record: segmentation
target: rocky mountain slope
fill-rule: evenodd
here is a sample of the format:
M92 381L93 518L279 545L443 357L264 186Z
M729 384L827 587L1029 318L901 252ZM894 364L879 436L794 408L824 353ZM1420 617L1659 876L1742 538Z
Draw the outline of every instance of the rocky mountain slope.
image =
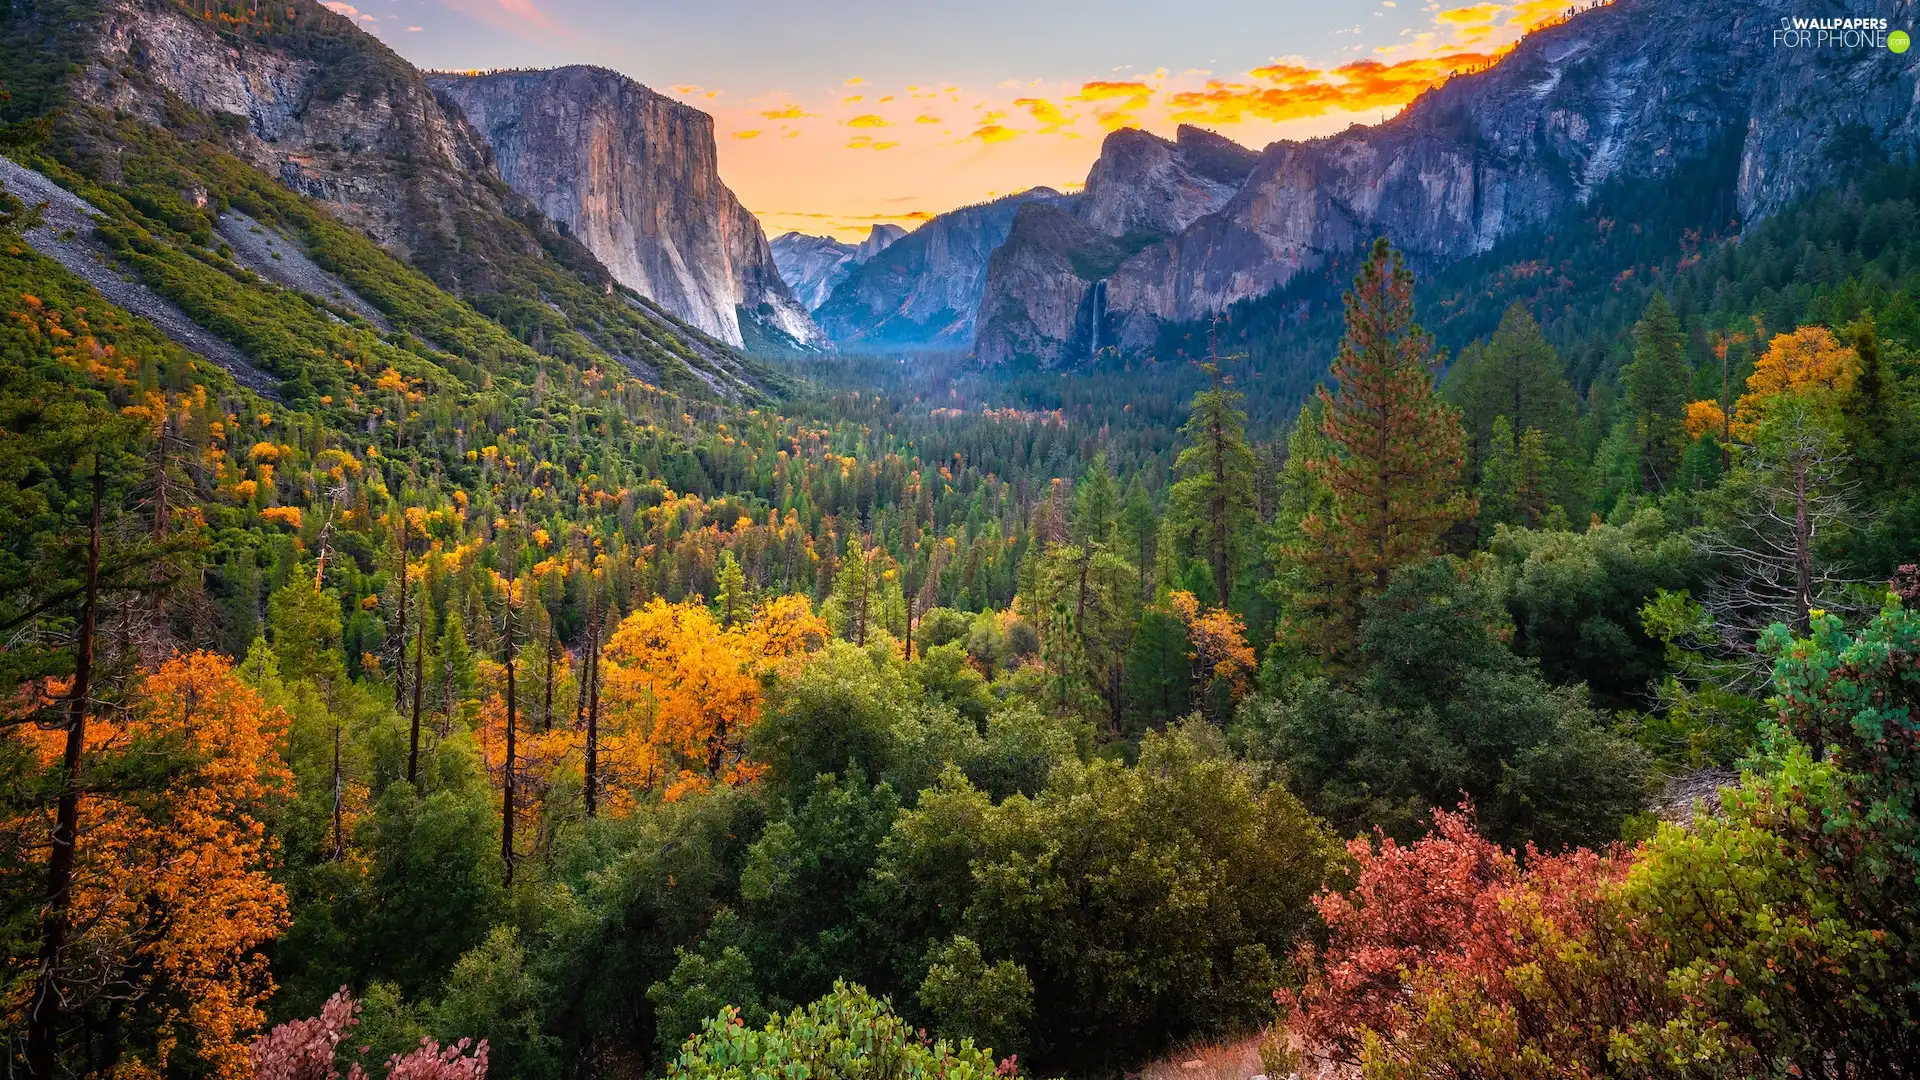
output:
M0 10L1 51L15 111L56 108L60 117L49 152L78 175L108 185L155 180L130 170L150 151L168 159L178 197L194 207L220 204L251 183L235 174L219 176L228 153L324 207L327 215L363 232L535 349L579 367L621 367L673 389L737 396L759 379L736 352L623 286L581 243L499 179L490 149L459 112L439 99L418 71L348 20L308 0L263 6L243 0L14 0Z
M1228 203L1259 160L1258 154L1213 133L1182 124L1171 142L1137 129L1121 129L1108 135L1081 197L1068 207L1026 206L1016 218L1006 243L994 253L983 293L975 353L982 363L1001 363L1022 357L1052 364L1089 357L1110 343L1106 281L1126 260L1149 245L1175 235Z
M848 274L814 315L821 326L836 342L868 347L926 346L964 348L972 344L976 317L986 285L989 257L1005 242L1017 211L1028 203L1070 203L1075 199L1048 188L1035 189L942 214L921 225Z
M1920 126L1914 64L1886 49L1787 49L1772 43L1780 17L1800 13L1788 0L1618 0L1534 33L1491 69L1451 79L1385 123L1306 142L1283 141L1267 147L1229 198L1127 257L1101 279L1075 278L1071 252L1092 253L1131 221L1159 228L1180 223L1178 210L1201 208L1220 188L1167 183L1167 166L1128 164L1113 152L1145 144L1136 136L1107 146L1089 178L1088 203L1122 208L1080 213L1093 228L1075 245L1067 229L1053 228L994 259L997 278L984 289L979 354L983 362L1025 357L1048 363L1072 362L1088 356L1095 332L1127 349L1145 349L1165 322L1191 320L1270 292L1382 233L1427 269L1487 251L1498 241L1579 205L1604 184L1659 179L1730 147L1739 155L1736 201L1741 223L1756 221L1806 190L1845 176L1847 147L1875 157L1913 148ZM1909 0L1878 0L1853 15L1910 16ZM1099 322L1085 309L1099 281ZM1104 270L1100 259L1082 259L1080 270Z
M849 275L855 266L863 264L907 234L903 228L890 224L875 224L857 246L833 238L788 231L771 242L775 264L798 300L811 311L824 304L836 286Z
M551 70L429 75L428 86L458 107L489 148L500 176L549 218L565 225L619 281L687 322L734 345L743 344L742 319L754 320L804 346L823 346L826 341L780 275L762 228L719 177L712 117L605 68L577 66Z

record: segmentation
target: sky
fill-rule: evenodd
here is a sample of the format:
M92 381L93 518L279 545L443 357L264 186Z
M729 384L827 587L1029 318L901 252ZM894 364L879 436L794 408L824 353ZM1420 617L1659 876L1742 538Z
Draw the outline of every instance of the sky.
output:
M714 116L721 176L773 236L791 230L857 240L877 221L913 227L935 213L1041 185L1077 191L1109 130L1131 125L1170 137L1181 122L1207 128L1256 149L1280 138L1308 138L1387 118L1439 79L1494 60L1526 31L1564 13L1568 0L949 0L643 0L336 0L326 5L354 19L419 67L456 70L594 64L611 68Z

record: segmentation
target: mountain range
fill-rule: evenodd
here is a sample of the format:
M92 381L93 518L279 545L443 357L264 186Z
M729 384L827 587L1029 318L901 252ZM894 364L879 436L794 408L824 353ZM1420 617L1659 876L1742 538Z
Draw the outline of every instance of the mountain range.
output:
M872 226L868 235L858 244L849 244L831 237L810 235L791 231L774 239L771 246L776 265L798 299L810 311L822 306L834 290L857 266L862 265L906 234L906 230L895 224L879 223Z
M910 232L878 225L859 246L791 232L772 242L720 177L711 117L605 68L423 74L345 18L305 0L268 10L245 0L13 0L5 10L8 81L26 94L64 101L61 162L82 178L122 183L121 144L154 134L227 152L418 270L452 298L536 349L586 365L609 362L666 387L729 397L758 392L769 372L741 355L832 348L966 350L982 364L1074 365L1107 350L1141 355L1175 329L1327 274L1376 235L1386 235L1424 273L1459 264L1533 230L1557 228L1611 185L1681 182L1700 161L1730 158L1733 168L1710 172L1732 220L1699 225L1733 235L1809 189L1839 181L1860 164L1913 150L1920 128L1913 64L1886 49L1800 51L1774 47L1771 32L1791 0L1613 0L1530 33L1500 62L1450 78L1385 123L1253 150L1189 125L1169 139L1131 128L1110 132L1079 193L1040 188L940 214ZM171 186L191 203L214 206L217 230L239 261L258 222L229 211L234 195L206 171L185 167ZM347 308L390 317L320 259L311 231L266 221L287 251L331 274L325 287ZM275 281L285 261L261 257L255 273ZM1875 0L1876 13L1891 17L1902 2Z
M1386 122L1307 141L1283 140L1254 151L1188 126L1171 141L1128 128L1109 134L1080 194L1030 193L989 205L1017 208L999 242L950 253L939 271L950 313L934 329L901 315L909 290L878 266L841 284L816 315L835 340L864 346L918 342L968 346L982 363L1074 364L1106 347L1134 354L1152 348L1162 331L1270 295L1383 234L1428 273L1487 252L1503 240L1564 220L1610 184L1669 181L1722 154L1737 166L1720 177L1736 216L1715 229L1736 234L1811 189L1844 179L1850 168L1913 150L1920 135L1920 104L1912 61L1885 48L1799 50L1775 46L1771 31L1797 10L1789 0L1613 0L1533 31L1496 64L1450 78ZM959 223L942 214L908 236L941 236ZM1880 0L1858 14L1891 17L1912 5Z

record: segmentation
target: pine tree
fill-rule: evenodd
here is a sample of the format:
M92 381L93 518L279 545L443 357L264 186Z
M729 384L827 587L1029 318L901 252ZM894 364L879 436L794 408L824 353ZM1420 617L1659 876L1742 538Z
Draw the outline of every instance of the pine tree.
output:
M1532 429L1561 434L1572 432L1577 416L1576 400L1560 359L1525 306L1517 302L1507 310L1497 330L1487 342L1464 353L1448 373L1443 394L1461 409L1475 463L1483 461L1489 450L1495 419L1504 415L1509 421L1510 433L1517 434Z
M1333 637L1322 644L1337 648L1348 640L1361 598L1384 591L1395 568L1440 552L1444 533L1476 512L1473 502L1460 491L1465 438L1457 412L1437 398L1430 369L1430 337L1413 321L1412 278L1400 255L1380 239L1346 297L1346 332L1332 370L1336 390L1320 389L1321 433L1329 445L1312 463L1313 474L1327 490L1330 506L1303 519L1295 558L1308 569L1322 614L1331 619Z
M1634 360L1621 372L1639 463L1641 485L1647 491L1663 491L1677 471L1687 441L1684 417L1692 377L1683 353L1684 338L1678 320L1663 294L1656 292L1634 332Z
M1190 445L1178 455L1169 502L1169 524L1186 549L1196 554L1209 566L1220 607L1227 607L1242 558L1242 549L1257 520L1254 475L1257 461L1245 438L1245 413L1238 407L1243 395L1228 388L1229 380L1220 367L1225 359L1211 349L1209 359L1199 366L1210 378L1210 387L1193 398L1191 417L1182 430Z
M716 596L717 613L723 627L733 628L743 624L750 613L751 601L744 572L733 553L729 551L723 555L717 577Z
M861 646L866 645L866 637L878 607L878 583L875 563L879 552L867 550L858 537L850 535L835 579L833 597L836 619L841 636Z

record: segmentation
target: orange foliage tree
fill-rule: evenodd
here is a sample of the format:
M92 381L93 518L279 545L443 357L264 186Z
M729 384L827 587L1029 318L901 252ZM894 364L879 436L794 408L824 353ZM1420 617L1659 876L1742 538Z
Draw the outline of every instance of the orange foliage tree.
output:
M1719 402L1706 400L1690 403L1686 416L1688 434L1695 439L1709 434L1742 442L1750 441L1772 403L1783 396L1842 395L1850 389L1859 366L1856 350L1844 344L1825 326L1808 326L1773 337L1750 375L1730 421Z
M1202 609L1196 597L1189 591L1173 591L1168 600L1186 629L1190 648L1188 659L1194 662L1197 694L1203 703L1215 685L1224 686L1231 699L1236 701L1246 693L1250 677L1256 668L1254 651L1246 641L1244 625L1240 617L1226 609L1217 607Z
M789 595L762 607L744 627L724 629L705 606L656 600L625 618L605 650L605 697L609 786L649 789L665 784L669 798L719 782L731 783L752 778L756 769L744 759L744 735L759 714L763 699L762 676L823 645L831 633L804 597Z
M87 776L122 778L87 790L81 803L70 908L74 932L62 957L69 1015L86 1024L90 1006L110 1001L149 1020L153 1043L127 1051L115 1072L133 1077L182 1067L184 1055L200 1059L192 1071L225 1080L251 1076L246 1040L266 1019L261 1006L273 989L266 959L258 950L288 925L288 897L270 874L277 854L264 822L273 803L289 795L292 779L281 754L288 717L266 704L221 655L201 651L172 658L144 675L125 712L97 714L87 731ZM10 835L46 834L50 817L36 809L12 817L1 827ZM63 732L34 732L31 748L45 767L60 760ZM27 995L18 992L6 1003L11 1023L20 1021Z

